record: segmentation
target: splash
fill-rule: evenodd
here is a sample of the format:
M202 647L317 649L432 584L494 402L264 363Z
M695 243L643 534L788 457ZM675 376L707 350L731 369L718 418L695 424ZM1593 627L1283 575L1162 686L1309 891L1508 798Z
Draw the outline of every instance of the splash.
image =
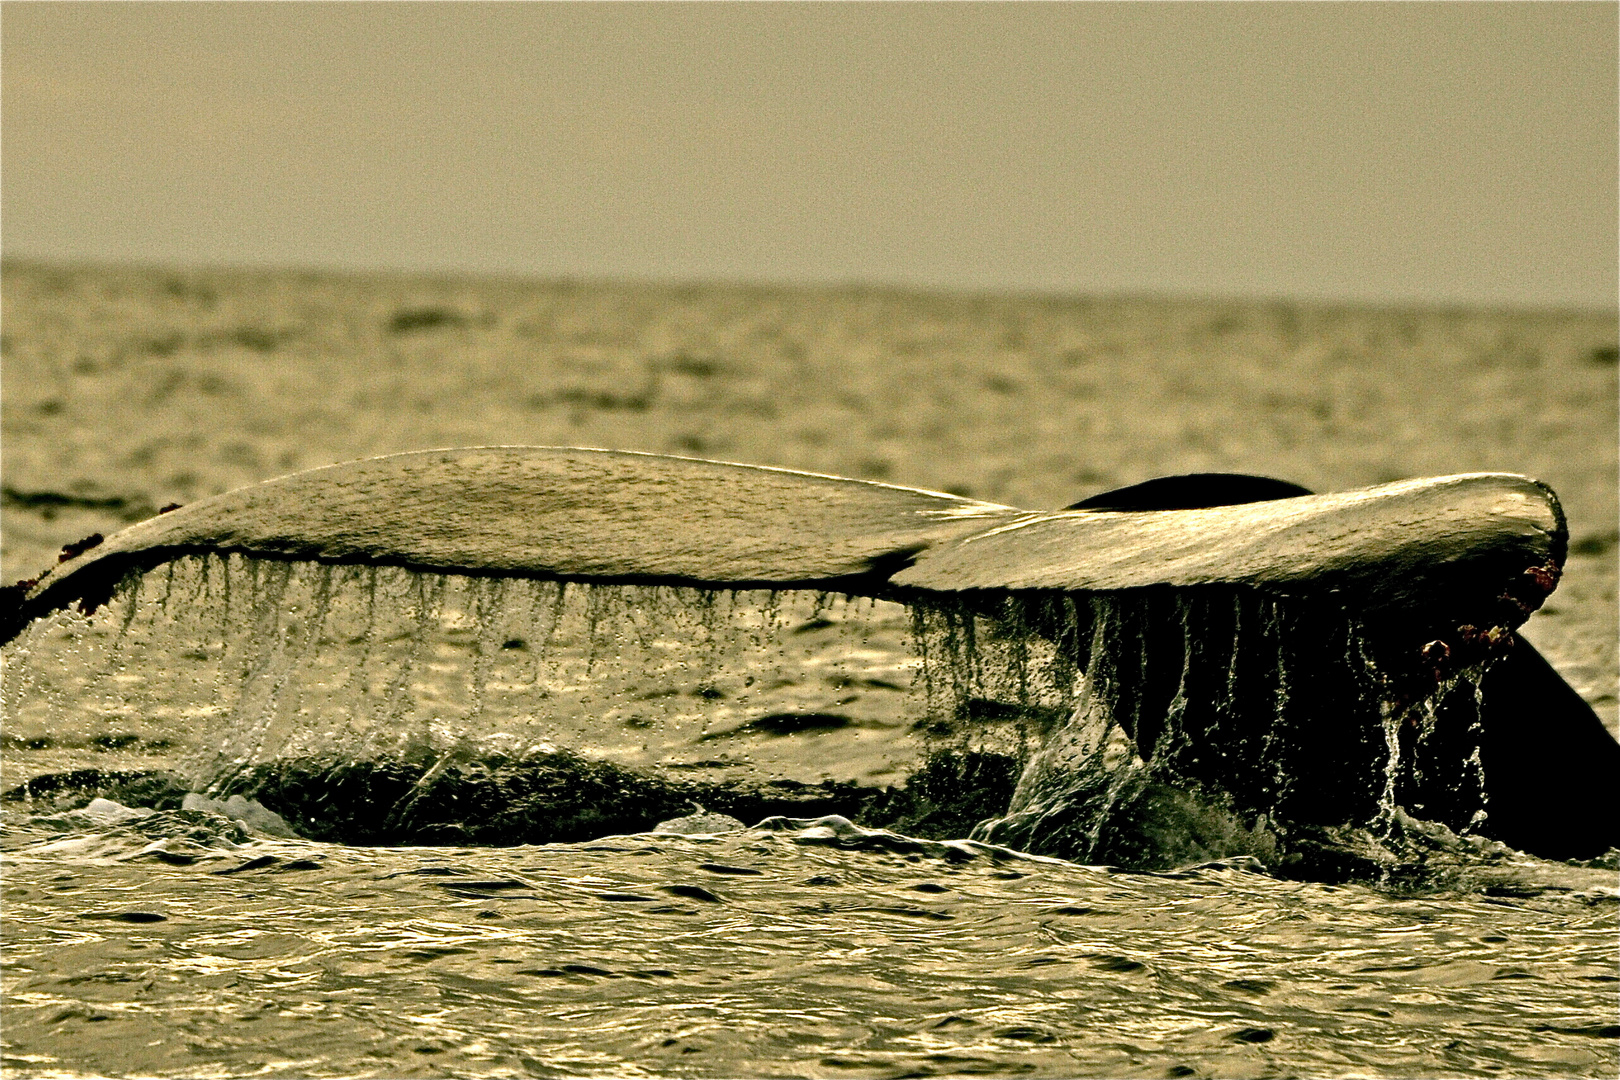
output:
M1479 764L1478 668L1464 671L1415 700L1352 615L1330 604L1283 599L1239 590L1205 588L1093 595L1047 623L1084 664L1075 709L1027 763L1004 816L981 823L974 835L1027 850L1119 865L1162 866L1242 855L1308 870L1325 830L1360 825L1387 837L1401 806L1459 831L1484 821L1484 786Z
M1019 708L919 693L912 618L896 603L813 592L730 591L427 575L375 567L338 567L211 556L184 559L123 583L111 604L93 619L65 612L34 626L7 653L6 729L16 743L50 742L59 759L116 743L129 765L167 768L185 789L215 797L244 793L275 804L314 835L385 843L453 833L498 843L568 838L634 830L701 805L744 815L854 813L881 799L889 816L924 816L915 798L894 793L927 764L935 793L945 790L942 770L1008 777L984 763L1035 738L1018 724ZM977 734L964 721L993 712ZM991 693L971 678L960 693Z
M1275 864L1312 829L1357 824L1388 827L1402 806L1460 830L1484 821L1476 672L1466 672L1415 703L1402 704L1359 626L1331 604L1293 602L1236 589L1147 589L1111 594L999 593L862 598L810 591L727 590L490 578L197 555L126 580L102 615L62 613L37 624L6 651L8 740L49 743L63 761L75 750L116 745L130 766L166 770L180 792L257 798L311 836L365 843L438 842L512 843L586 839L704 810L744 819L832 814L925 837L966 837L1086 861L1153 867L1249 853Z

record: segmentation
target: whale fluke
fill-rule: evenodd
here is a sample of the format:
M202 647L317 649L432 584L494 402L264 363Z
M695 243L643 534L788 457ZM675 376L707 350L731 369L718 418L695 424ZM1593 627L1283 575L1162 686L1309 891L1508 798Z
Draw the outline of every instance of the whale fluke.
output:
M188 554L238 554L262 558L398 566L415 570L601 582L828 589L871 596L1023 590L1114 591L1157 586L1238 585L1279 593L1333 593L1414 635L1519 624L1555 584L1568 541L1562 514L1549 488L1522 476L1483 473L1405 481L1349 492L1186 509L1031 512L931 491L780 469L620 451L537 447L483 447L405 453L304 471L207 498L131 526L64 560L19 591L0 622L0 642L8 641L35 619L71 604L97 606L125 575Z
M1138 598L1141 619L1175 609L1163 600L1181 590L1270 596L1347 614L1376 650L1385 692L1416 702L1462 667L1502 656L1482 683L1490 831L1530 850L1590 855L1619 840L1611 815L1596 812L1597 784L1568 784L1562 766L1574 752L1592 777L1620 769L1620 750L1589 708L1514 631L1555 587L1568 549L1564 516L1551 489L1526 477L1488 472L1400 481L1348 492L1313 495L1286 481L1204 474L1167 478L1093 497L1066 510L1037 512L930 491L789 470L622 451L540 447L482 447L415 452L355 461L285 476L207 498L74 547L37 580L12 586L0 614L0 644L39 618L74 604L89 612L107 600L125 577L186 555L229 555L604 584L666 584L718 589L812 589L994 613L1009 596L1029 597L1036 612L1052 597L1086 593ZM1147 758L1155 741L1143 700L1167 706L1182 668L1204 653L1179 629L1142 626L1134 716L1120 720ZM1321 732L1314 775L1332 779L1334 725L1365 722L1366 704L1338 704L1327 678L1317 680L1321 709L1301 730ZM1353 661L1324 655L1314 662L1324 674Z

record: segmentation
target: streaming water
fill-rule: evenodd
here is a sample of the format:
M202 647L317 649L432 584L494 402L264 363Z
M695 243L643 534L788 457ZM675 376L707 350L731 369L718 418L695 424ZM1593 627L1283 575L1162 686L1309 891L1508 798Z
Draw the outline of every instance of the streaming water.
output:
M1478 750L1478 671L1458 674L1426 701L1398 708L1355 625L1343 616L1233 592L1003 597L921 605L811 592L726 591L458 577L211 557L183 559L126 582L103 611L45 619L6 650L0 839L6 858L7 1075L1158 1075L1611 1075L1615 1070L1614 869L1543 862L1465 832L1487 816Z

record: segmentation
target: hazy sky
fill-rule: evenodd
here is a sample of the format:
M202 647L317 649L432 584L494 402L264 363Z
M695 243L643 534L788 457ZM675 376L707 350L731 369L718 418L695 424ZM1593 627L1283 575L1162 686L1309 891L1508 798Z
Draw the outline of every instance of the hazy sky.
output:
M1 10L3 244L7 254L88 259L513 272L546 276L894 283L1021 290L1118 291L1615 306L1617 286L1617 4L1100 4L12 3Z

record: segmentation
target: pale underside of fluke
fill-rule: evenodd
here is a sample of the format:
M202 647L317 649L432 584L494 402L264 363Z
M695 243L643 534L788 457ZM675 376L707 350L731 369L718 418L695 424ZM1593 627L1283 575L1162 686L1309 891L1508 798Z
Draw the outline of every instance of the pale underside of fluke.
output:
M219 554L594 582L686 584L714 588L816 588L883 597L1004 591L1109 592L1159 586L1241 585L1281 594L1331 593L1372 620L1387 619L1424 634L1459 625L1516 627L1554 585L1567 546L1563 516L1551 491L1531 479L1507 474L1473 474L1405 481L1355 491L1195 509L1031 512L935 492L795 471L630 452L548 447L485 447L415 452L350 462L285 476L202 500L130 527L49 570L22 592L0 629L2 642L42 615L75 603L96 606L125 575L188 554Z

